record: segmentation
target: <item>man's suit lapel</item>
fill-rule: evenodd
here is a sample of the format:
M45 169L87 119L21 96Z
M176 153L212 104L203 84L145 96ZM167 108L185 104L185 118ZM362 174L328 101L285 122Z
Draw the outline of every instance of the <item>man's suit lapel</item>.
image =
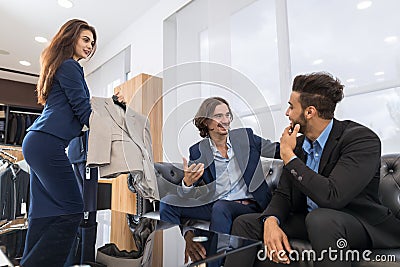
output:
M229 136L235 156L242 174L244 174L248 164L250 155L250 149L249 138L248 138L246 129L242 128L244 129L237 129L229 132ZM250 181L246 181L247 185Z
M245 128L236 129L231 131L229 136L235 156L243 177L250 193L252 193L258 189L263 184L264 180L264 176L262 172L262 167L259 158L254 158L254 154L250 159L250 141L248 134L249 134ZM253 175L245 175L247 169L249 165L254 166L254 171L250 171ZM258 160L255 166L250 163L250 160Z
M321 158L319 166L319 173L323 173L323 171L330 158L332 152L336 146L338 142L339 138L340 138L343 132L343 124L335 119L334 118L333 125L333 126L330 134L325 145Z
M305 137L304 135L300 135L302 136L298 137L296 141L297 141L296 146L294 152L297 157L302 161L305 163L306 163L306 157L305 153L302 148Z
M216 178L216 173L214 161L214 156L208 138L205 138L199 142L199 148L200 156L198 160L198 162L204 162L205 166L205 168L209 167L210 169L211 174L214 181Z

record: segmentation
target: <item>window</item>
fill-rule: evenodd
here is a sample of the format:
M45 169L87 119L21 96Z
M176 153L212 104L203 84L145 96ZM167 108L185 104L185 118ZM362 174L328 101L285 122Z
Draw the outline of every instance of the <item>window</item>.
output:
M103 97L109 97L113 95L115 87L126 81L127 74L130 70L130 46L112 58L87 76L86 79L92 96Z

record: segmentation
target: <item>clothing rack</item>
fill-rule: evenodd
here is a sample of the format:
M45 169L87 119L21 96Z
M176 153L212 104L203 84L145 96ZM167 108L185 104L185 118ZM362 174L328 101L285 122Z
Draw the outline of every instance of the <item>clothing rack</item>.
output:
M18 111L11 110L10 113L22 114L33 115L41 115L41 113L32 112Z
M14 160L17 160L17 157L14 156L2 150L4 149L0 148L0 153L5 155L10 158Z
M0 150L7 153L7 154L11 154L13 156L17 158L16 161L24 159L22 151L22 147L20 146L15 146L4 144L0 144ZM0 155L4 154L5 153L0 153ZM10 159L11 161L11 156Z
M9 147L0 147L0 150L4 150L15 151L21 152L23 150Z

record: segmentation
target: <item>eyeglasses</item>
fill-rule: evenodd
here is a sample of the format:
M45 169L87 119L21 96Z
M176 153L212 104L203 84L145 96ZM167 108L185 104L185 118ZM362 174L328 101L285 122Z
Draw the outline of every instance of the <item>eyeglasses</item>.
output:
M232 120L232 116L231 113L221 114L223 113L217 113L219 114L215 114L211 117L217 120L222 120L224 117L225 115L225 118L229 119L227 120Z

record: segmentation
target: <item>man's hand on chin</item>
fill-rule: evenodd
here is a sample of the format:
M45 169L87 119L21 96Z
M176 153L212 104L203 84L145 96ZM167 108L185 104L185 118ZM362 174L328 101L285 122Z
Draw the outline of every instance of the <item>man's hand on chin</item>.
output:
M294 152L293 152L296 146L296 138L298 133L300 129L300 125L298 124L297 123L293 129L289 126L285 128L280 139L280 154L281 158L284 162L285 165L289 162L292 157L295 156Z

